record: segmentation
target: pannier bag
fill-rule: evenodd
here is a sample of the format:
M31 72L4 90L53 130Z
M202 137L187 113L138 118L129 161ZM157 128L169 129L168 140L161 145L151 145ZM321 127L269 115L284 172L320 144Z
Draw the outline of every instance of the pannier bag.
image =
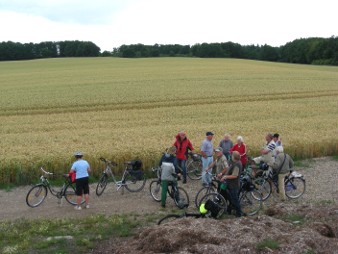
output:
M143 172L142 168L142 164L143 164L141 160L133 160L129 162L129 173L137 180L142 180L144 172Z
M71 172L67 175L69 176L69 180L71 183L75 183L76 179L76 172Z
M205 204L205 206L204 206L206 210L210 211L211 215L211 217L216 218L217 218L218 215L220 210L223 209L220 206L220 205L213 201L209 199L208 199Z

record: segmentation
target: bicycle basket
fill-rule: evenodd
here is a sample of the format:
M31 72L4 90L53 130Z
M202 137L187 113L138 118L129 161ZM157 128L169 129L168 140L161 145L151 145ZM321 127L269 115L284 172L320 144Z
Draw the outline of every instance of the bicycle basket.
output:
M128 164L128 169L137 170L135 171L140 170L142 169L142 164L143 164L141 160L131 160L133 161L129 161Z

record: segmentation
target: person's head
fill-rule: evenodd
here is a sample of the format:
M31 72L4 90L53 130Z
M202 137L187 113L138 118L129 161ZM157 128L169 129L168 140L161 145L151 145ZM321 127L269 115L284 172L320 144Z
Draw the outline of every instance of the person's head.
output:
M223 156L223 151L222 147L217 147L215 150L216 156L219 157Z
M273 139L273 135L270 133L268 133L265 138L267 142L269 142Z
M172 156L176 154L177 148L174 146L172 146L168 148L165 153L165 156L168 157Z
M276 154L283 153L283 147L282 146L278 146L275 148Z
M237 151L233 151L232 154L232 160L235 161L239 161L240 159L240 153Z
M244 140L242 136L238 136L237 139L237 144L243 144L244 142Z
M279 134L277 133L276 132L273 136L273 139L276 143L279 139Z
M209 131L209 132L206 133L206 137L210 142L213 138L214 134L213 133Z
M225 141L229 141L230 140L230 136L227 132L225 135L224 133L224 139Z
M186 138L186 132L182 130L182 132L181 130L178 134L180 139L183 140Z
M74 153L75 158L77 159L81 159L83 157L83 153L79 151L78 151Z

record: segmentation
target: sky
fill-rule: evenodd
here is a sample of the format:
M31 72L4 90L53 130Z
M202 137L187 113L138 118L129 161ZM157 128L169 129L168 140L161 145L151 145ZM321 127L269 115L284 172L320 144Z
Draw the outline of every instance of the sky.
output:
M338 36L338 2L334 0L206 0L85 0L0 0L0 42L7 41L26 43L37 43L45 41L61 41L70 40L91 41L100 47L101 51L111 51L118 46L140 43L147 45L162 44L169 44L192 45L200 43L226 42L230 41L244 45L262 45L279 46L299 38Z

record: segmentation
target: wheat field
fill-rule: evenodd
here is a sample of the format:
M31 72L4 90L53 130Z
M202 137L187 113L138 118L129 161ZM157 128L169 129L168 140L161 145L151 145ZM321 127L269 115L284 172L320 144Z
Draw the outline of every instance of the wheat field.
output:
M139 158L143 160L146 168L155 164L159 159L161 152L173 142L175 136L179 130L185 130L197 150L198 150L207 130L215 133L214 142L216 146L226 132L231 134L233 140L239 135L243 136L251 154L256 155L263 144L267 132L278 132L281 136L286 151L295 157L301 158L338 154L338 67L313 66L231 59L165 58L133 59L107 58L67 58L12 62L0 62L0 89L1 93L0 108L0 183L13 182L22 183L29 182L28 172L38 172L38 168L43 165L54 172L68 172L74 151L80 150L85 153L85 158L89 160L96 176L100 173L98 157L103 156L116 160L121 165L128 159Z

